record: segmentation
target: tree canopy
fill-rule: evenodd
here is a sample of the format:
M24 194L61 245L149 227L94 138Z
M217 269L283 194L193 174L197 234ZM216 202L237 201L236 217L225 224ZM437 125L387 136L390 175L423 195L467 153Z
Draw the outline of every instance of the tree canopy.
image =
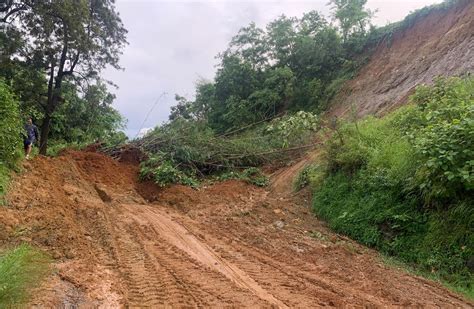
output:
M282 15L272 21L264 28L260 28L253 22L239 30L231 40L227 49L217 56L220 61L214 80L196 86L196 100L190 101L177 95L178 105L173 108L170 120L180 118L205 120L211 128L221 133L256 122L272 118L286 111L303 109L313 111L322 110L343 80L350 77L356 66L356 50L361 51L367 37L372 12L365 8L366 0L336 0L331 2L334 17L338 25L333 25L317 11L310 11L299 18Z
M107 65L119 69L119 57L126 42L126 31L116 10L113 0L75 0L53 1L12 0L3 8L4 15L1 21L4 31L2 35L2 44L8 52L3 55L0 73L6 77L17 91L26 111L33 113L41 123L41 139L40 152L46 154L53 118L60 118L56 114L66 99L65 88L76 87L76 93L86 97L90 84L100 80L100 73ZM21 86L30 84L33 88Z

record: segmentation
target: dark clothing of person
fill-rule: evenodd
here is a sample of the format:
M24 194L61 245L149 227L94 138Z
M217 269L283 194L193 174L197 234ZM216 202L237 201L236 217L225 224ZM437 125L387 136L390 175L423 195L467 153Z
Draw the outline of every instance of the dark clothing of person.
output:
M37 127L33 124L26 124L25 126L25 130L26 134L24 140L24 146L26 147L35 143L35 141L39 139L39 132Z

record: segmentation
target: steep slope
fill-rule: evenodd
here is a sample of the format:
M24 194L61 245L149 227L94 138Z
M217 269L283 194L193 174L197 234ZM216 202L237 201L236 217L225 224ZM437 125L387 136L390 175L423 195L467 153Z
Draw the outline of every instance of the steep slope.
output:
M427 16L421 17L410 27L395 32L392 37L386 37L378 46L367 64L363 66L356 77L345 84L337 96L333 99L329 113L332 117L347 115L353 105L359 116L370 114L382 114L395 108L404 103L417 85L424 83L432 83L435 77L441 75L451 76L474 72L474 0L463 0L447 10L443 9L434 9Z
M377 253L326 229L323 224L308 214L309 210L292 199L237 181L223 182L196 190L179 185L160 190L150 184L137 183L137 165L117 162L99 153L70 151L56 158L39 157L25 164L26 173L16 178L8 196L9 206L0 208L0 245L24 241L32 243L51 253L57 270L37 292L30 306L43 308L74 307L282 307L296 307L305 308L321 306L340 307L349 306L398 306L469 307L473 305L436 283L384 266Z

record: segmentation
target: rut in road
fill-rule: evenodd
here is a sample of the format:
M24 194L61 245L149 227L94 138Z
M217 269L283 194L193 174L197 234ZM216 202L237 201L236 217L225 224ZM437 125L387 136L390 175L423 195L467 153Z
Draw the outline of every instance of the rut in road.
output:
M228 181L203 187L198 190L176 185L162 190L151 183L140 183L137 179L138 166L133 163L121 163L98 153L70 151L56 158L37 158L25 164L26 176L17 176L7 199L9 207L0 208L0 222L7 227L0 231L0 241L5 238L9 242L28 241L48 251L55 259L56 271L35 294L31 307L266 307L295 307L304 308L324 306L417 306L472 307L473 304L436 283L384 265L377 253L329 230L310 213L307 197L282 195L278 184L287 184L281 179L274 179L271 191L236 181ZM297 169L281 172L278 177L290 179Z

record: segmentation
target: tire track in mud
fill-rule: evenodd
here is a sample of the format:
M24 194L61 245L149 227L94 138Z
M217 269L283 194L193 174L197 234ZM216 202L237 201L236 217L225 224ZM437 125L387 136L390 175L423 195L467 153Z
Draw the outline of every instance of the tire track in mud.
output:
M193 252L180 248L180 244L173 241L178 237L186 237L187 232L181 235L176 234L169 238L161 231L159 226L170 223L171 218L158 215L149 206L135 204L131 205L121 205L107 213L108 231L103 235L115 235L116 238L104 240L103 243L109 243L108 255L103 261L118 273L123 282L122 293L126 307L146 306L197 307L203 308L211 306L250 306L269 307L272 303L255 295L247 286L240 286L217 269L214 259L210 264L192 256ZM177 232L173 228L172 233Z
M287 305L263 288L250 276L245 272L233 264L228 261L223 259L206 244L202 242L183 226L176 222L167 213L156 208L140 205L123 205L129 211L129 215L142 225L147 225L151 226L157 236L163 239L164 243L168 243L184 253L199 263L200 269L209 269L215 272L217 271L231 281L232 284L241 289L249 291L260 299L265 301L269 304L283 308L287 308ZM225 282L224 286L228 286L230 282ZM214 290L217 285L213 285ZM248 306L248 298L246 302ZM235 287L233 291L235 294Z
M124 294L126 306L132 307L143 306L147 307L160 306L174 306L197 307L196 299L189 293L189 288L179 280L165 267L154 260L146 250L141 238L137 234L137 227L135 223L129 220L123 221L114 218L112 228L115 235L117 235L112 244L116 263L116 267L124 283L125 292Z

